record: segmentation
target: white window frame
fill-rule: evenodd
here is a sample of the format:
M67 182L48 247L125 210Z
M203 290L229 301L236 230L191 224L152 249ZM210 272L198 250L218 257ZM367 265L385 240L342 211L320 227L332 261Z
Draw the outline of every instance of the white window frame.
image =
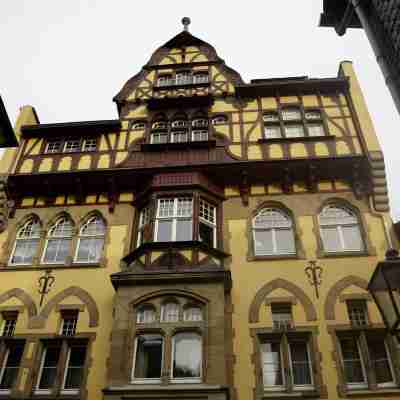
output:
M76 333L77 326L79 314L78 315L78 311L74 317L62 317L62 321L60 329L60 335L64 336L73 337ZM64 331L65 324L68 323L65 321L69 321L71 320L73 321L72 330L69 326L67 330L73 332L69 334L65 334Z
M171 127L177 129L187 128L188 124L186 120L182 119L176 119L171 122Z
M291 139L302 138L306 136L304 127L303 125L299 123L300 124L285 124L284 127L284 137L287 138ZM290 129L294 129L292 128L297 128L299 133L301 133L298 135L288 135L287 130Z
M180 321L181 309L180 304L176 302L172 301L168 301L164 303L163 303L161 307L160 321L164 323L175 323ZM166 319L166 312L167 314L166 308L167 306L172 305L172 304L176 306L177 310L177 315L176 319L172 319L170 320Z
M141 306L137 309L136 316L136 323L139 324L148 324L153 323L157 321L157 317L155 308L153 306L149 305L143 305L145 306ZM148 314L146 317L146 312L151 310L152 314L152 319L148 320Z
M329 253L339 253L343 252L356 253L361 253L365 251L365 244L364 239L362 233L361 225L360 221L358 217L355 213L344 206L334 204L332 205L328 205L324 207L318 216L319 229L320 233L321 241L324 252ZM356 220L356 222L348 223L337 222L335 223L321 223L321 216L324 212L325 209L330 207L345 210L351 216ZM343 230L341 229L345 226L347 227L351 226L353 227L357 226L361 240L361 248L357 250L355 249L350 249L346 248L346 244L344 240ZM323 227L330 228L335 228L338 234L339 240L341 247L340 249L335 249L331 250L327 249L324 242Z
M188 305L190 306L186 306L183 311L183 321L190 322L196 322L203 321L203 312L202 307L195 305ZM189 313L191 309L192 310L195 309L199 310L199 313L200 319L196 319L190 318L191 313L190 315Z
M23 226L22 226L18 229L16 237L14 241L13 249L10 256L8 263L10 265L32 265L32 262L23 263L13 262L12 261L13 258L16 250L18 240L19 241L30 240L35 239L33 240L37 240L37 242L36 247L37 245L36 253L38 253L40 245L40 238L41 240L40 229L41 227L39 221L32 218L29 219L29 220L25 222ZM21 231L31 222L35 225L37 225L39 229L39 232L34 235L36 236L18 237Z
M203 372L203 340L202 335L196 332L186 331L181 331L183 332L178 332L173 335L171 339L172 344L171 349L171 359L170 378L170 382L173 383L200 383L202 382ZM173 370L175 350L175 346L176 336L180 334L181 333L193 333L195 334L199 337L200 341L200 358L201 356L200 363L200 376L195 378L191 377L187 378L174 378L173 375Z
M44 367L44 364L48 348L47 346L45 347L44 347L41 359L40 366L36 381L34 393L37 394L43 394L41 395L51 394L52 389L41 389L39 388L42 375Z
M193 129L192 132L192 141L195 142L207 141L209 138L208 139L209 133L208 135L208 130L204 129ZM200 135L200 139L196 139L195 136L196 135ZM203 137L204 135L204 139Z
M279 122L279 116L278 112L272 111L271 111L263 114L263 120L265 123L269 123L274 122L272 123Z
M156 121L152 123L152 129L168 130L168 122L163 120L159 121Z
M200 197L199 202L199 216L198 214L199 222L199 231L200 229L200 223L203 223L213 229L213 248L217 248L217 207L213 204L207 201ZM213 222L201 216L200 217L200 213L201 203L204 203L206 207L211 208L212 208L213 218ZM200 237L200 232L199 235L199 240L201 240Z
M308 359L308 366L310 374L311 382L311 384L295 385L294 383L294 379L293 364L291 352L291 344L297 342L294 340L290 341L288 341L288 345L289 367L293 383L293 389L296 390L313 390L314 388L314 380L312 364L310 349L310 346L308 341L297 341L303 343L307 346L306 347Z
M87 219L85 223L81 226L75 251L74 258L74 263L85 264L98 264L101 259L101 254L98 260L78 260L78 256L81 242L82 239L103 239L103 243L102 254L104 253L105 238L106 232L106 225L104 221L100 216L96 215ZM104 229L103 233L94 234L88 235L83 234L82 232L85 227L88 226L91 221L96 220L94 219L99 219L103 224Z
M151 144L164 144L168 143L169 139L169 135L167 131L159 131L157 132L152 132L151 135ZM164 137L167 139L164 141L156 141L154 140L154 136Z
M150 224L151 220L150 211L150 207L146 205L140 212L138 228L137 239L136 246L138 247L140 246L143 239L144 230L146 226Z
M81 152L82 150L82 139L80 138L70 138L65 140L63 150L64 153L74 153ZM72 149L67 149L68 146L69 148L69 143L72 142L78 142L79 140L79 147L74 146ZM74 149L75 148L77 149Z
M160 87L169 86L174 85L174 80L173 76L169 74L164 74L166 75L160 75L157 80L157 86Z
M133 364L131 376L131 383L134 384L157 384L161 383L161 379L163 372L164 359L165 341L165 337L162 335L158 334L161 338L162 340L161 353L161 359L160 378L135 378L134 374L135 374L136 361L138 348L138 341L139 337L148 335L145 333L139 335L135 337L134 351Z
M255 256L276 256L285 255L283 256L292 255L296 255L297 251L296 246L296 240L294 226L291 216L284 211L278 208L271 207L267 207L260 210L259 211L252 221L252 228L253 240L254 252ZM279 213L283 216L287 218L291 225L290 227L281 227L277 226L269 227L255 227L255 220L261 212L265 210L271 210ZM276 230L284 230L291 231L292 233L294 249L293 251L283 252L278 251L276 235ZM262 251L262 252L256 250L256 231L271 231L271 236L273 252Z
M164 197L157 199L157 211L155 223L154 236L154 241L157 241L158 233L158 226L160 220L172 220L172 227L171 238L170 242L176 242L177 224L178 220L187 220L191 219L192 230L191 237L188 241L193 240L193 198L186 196L176 197L172 198ZM192 205L191 216L178 216L178 209L179 199L190 199ZM162 200L174 200L173 209L173 216L159 216L160 209L160 205Z
M189 132L186 130L175 130L171 132L171 143L185 143L189 142ZM175 136L177 135L182 136L184 135L187 138L184 140L175 140Z
M64 147L62 139L53 139L46 142L45 153L48 154L54 154L63 152L63 149ZM58 149L56 150L52 149L52 150L49 149L51 145L56 144L54 143L58 143Z
M209 124L208 119L206 118L200 118L200 117L192 120L192 127L195 128L207 128Z
M208 83L209 81L209 75L208 71L197 71L193 73L192 80L194 84Z
M318 137L325 136L325 132L324 127L322 123L317 121L316 122L310 123L307 124L308 132L308 136L311 137ZM310 133L313 127L314 128L316 127L320 128L320 132L321 131L318 135L310 134Z
M280 125L272 125L264 124L264 131L263 129L265 139L279 139L283 137L282 135L282 131ZM273 132L278 133L272 135L268 133L268 130L275 131Z
M98 142L97 138L87 138L83 140L82 151L85 152L92 152L97 151L97 142ZM89 146L88 144L89 142Z
M281 113L282 119L284 122L291 121L301 121L302 117L301 111L299 107L293 106L289 106L281 109ZM298 115L295 117L290 116L291 113L295 113ZM284 113L288 113L289 115L289 118L286 114Z
M368 383L366 371L359 342L359 337L354 337L356 343L358 354L359 359L360 361L362 373L364 381L362 382L347 383L345 373L343 374L343 378L347 389L364 389L368 387ZM343 356L343 354L341 342L341 338L339 338L339 346L341 361L343 369L344 371L344 366L345 360Z
M395 387L397 386L396 381L393 365L386 339L385 341L384 339L383 342L385 348L386 354L386 358L388 362L389 367L392 377L392 381L388 382L381 383L377 383L377 387L382 388L388 388ZM376 372L374 372L375 374L376 376Z
M10 351L11 350L7 347L6 353L4 357L2 365L0 371L0 383L1 383L5 373L6 367L7 364ZM10 394L12 389L0 389L0 395L3 395Z
M267 339L267 340L260 339L260 361L261 365L262 379L263 387L264 391L282 391L286 390L286 377L284 372L283 357L283 350L282 341L280 337L279 341ZM282 385L266 385L264 381L264 366L263 357L262 344L266 344L264 343L278 343L279 347L280 365L280 372L282 380Z
M322 114L320 110L305 110L305 119L309 121L317 121L322 120Z
M79 394L81 389L80 388L76 389L66 389L65 387L69 366L70 357L71 353L71 349L75 346L71 345L73 346L68 346L68 350L65 364L62 382L61 389L61 394L71 395L75 395ZM85 364L85 361L83 365L83 366L78 368L84 368ZM74 367L72 368L76 368L78 367ZM86 350L87 352L87 347ZM82 386L82 381L81 384Z
M175 85L185 85L192 84L193 82L193 78L192 74L188 71L184 71L176 73L175 80Z

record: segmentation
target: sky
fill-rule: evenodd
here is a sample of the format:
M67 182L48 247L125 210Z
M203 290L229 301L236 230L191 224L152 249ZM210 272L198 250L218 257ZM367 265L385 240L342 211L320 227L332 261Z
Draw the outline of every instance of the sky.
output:
M366 98L384 154L390 194L392 215L395 220L400 220L400 179L396 173L400 168L400 152L398 148L400 129L400 117L395 108L367 38L363 30L349 30L344 37L338 37L333 29L317 27L324 0L296 1L292 0L246 1L211 0L193 1L174 0L150 2L133 0L0 0L0 36L1 40L0 91L13 124L21 106L29 104L35 107L41 123L110 119L119 117L112 98L129 78L138 72L147 61L154 50L182 30L181 17L191 17L190 33L212 44L227 64L239 72L247 83L250 79L307 75L315 78L336 77L340 60L352 60Z

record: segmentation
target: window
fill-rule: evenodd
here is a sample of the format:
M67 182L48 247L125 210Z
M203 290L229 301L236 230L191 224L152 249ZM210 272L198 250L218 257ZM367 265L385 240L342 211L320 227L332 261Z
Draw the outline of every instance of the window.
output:
M227 124L228 121L226 116L222 115L220 115L212 118L212 124L215 125L220 125Z
M149 207L146 207L141 210L139 220L138 228L137 245L138 246L148 241L148 237L149 235L148 230L150 222L150 211Z
M204 118L197 118L199 119L194 119L192 122L192 127L197 128L204 128L208 127L208 120Z
M192 198L180 197L178 198L162 198L158 200L157 219L156 217L155 232L156 232L155 239L157 242L180 241L185 241L192 240Z
M151 305L146 305L142 306L138 309L137 314L136 322L141 324L146 323L151 323L156 321L156 313L154 307Z
M136 338L135 349L135 354L132 380L145 383L158 382L160 381L163 361L163 337L158 334L147 334L145 335L141 335Z
M172 121L171 126L173 128L178 128L178 129L187 127L187 121L183 120L174 120L176 121Z
M364 250L364 245L361 234L358 218L352 211L344 207L333 205L327 205L322 211L319 216L320 229L323 247L326 252L360 252Z
M300 108L298 107L285 107L280 112L276 111L269 111L263 114L264 128L264 135L266 139L288 138L317 137L325 135L325 130L323 124L321 112L318 110L305 110L304 117Z
M256 256L273 255L291 255L296 253L295 243L292 220L289 216L279 209L268 208L264 208L253 218L253 229L254 251Z
M192 82L192 76L190 72L188 71L183 71L185 72L180 72L176 74L176 85L182 85L191 84Z
M378 389L381 388L396 386L391 359L390 358L387 344L385 340L385 335L372 330L358 330L353 332L344 332L340 333L339 340L341 360L343 367L344 380L348 390L368 388L370 376L376 384ZM369 374L367 374L366 369L367 364L368 366Z
M43 258L43 262L49 264L62 264L66 262L67 258L70 254L70 250L72 239L72 233L73 227L71 221L65 217L62 217L49 229L46 242Z
M98 216L93 216L81 227L78 241L75 261L85 263L95 263L99 261L103 252L105 232L105 224L102 218Z
M348 300L347 303L348 316L350 321L352 325L357 326L364 326L368 324L367 306L365 300Z
M165 74L167 75L162 75L158 77L158 86L167 86L172 85L175 83L173 77L172 79L172 75L169 75Z
M39 221L35 218L31 218L19 229L17 233L14 248L10 260L10 264L15 265L29 265L33 263L34 258L37 254L40 242L40 231L41 229Z
M271 311L272 317L273 327L278 330L284 330L289 329L293 327L293 322L291 304L287 303L273 303L271 306Z
M171 142L176 143L188 142L188 135L187 131L173 131L171 137Z
M201 307L195 306L190 306L185 308L183 316L184 316L184 321L202 321L203 317L202 315L202 311Z
M75 139L68 139L65 141L64 148L64 152L80 152L81 150L81 139L79 138Z
M199 240L205 243L210 247L216 247L216 207L202 199L200 199L199 206Z
M192 141L207 141L208 139L208 131L206 130L193 130L192 133Z
M169 302L165 304L164 304L161 309L161 321L164 322L177 322L179 319L179 308L180 310L179 304L178 304L174 302Z
M20 342L14 341L6 344L5 355L1 366L0 373L0 395L10 392L16 382L24 349L24 344Z
M167 143L168 141L168 132L159 132L155 133L152 133L151 136L151 143L156 144Z
M46 153L56 153L61 152L62 148L62 140L60 139L57 139L53 140L49 140L46 145L45 152Z
M76 339L67 341L59 341L49 342L44 344L38 376L35 389L35 394L50 394L56 388L58 371L63 373L60 385L62 394L78 394L81 388L83 379L83 373L86 361L87 346Z
M152 129L168 130L168 122L164 121L157 121L152 124Z
M62 312L62 323L61 330L60 334L63 336L74 336L76 332L76 328L78 319L78 312L73 310L69 311L66 311Z
M132 129L135 130L144 130L146 128L146 124L145 122L137 121L139 122L134 122L132 126Z
M89 152L98 150L97 149L97 139L95 138L91 138L89 139L85 139L83 143L83 149L81 149L85 152Z
M86 346L80 345L72 345L68 347L67 358L63 381L61 393L66 394L75 394L79 393L83 377L84 368L86 356Z
M1 333L2 336L10 337L14 335L18 317L18 312L4 312L2 316L3 316L2 332Z
M310 357L308 340L300 337L284 336L279 337L273 336L260 337L260 342L261 364L263 376L263 385L265 391L280 391L287 390L288 387L292 386L294 390L314 390L312 363ZM283 356L288 353L288 358Z
M172 358L171 378L172 382L177 382L181 381L186 383L193 382L200 382L201 377L202 349L201 337L199 334L190 332L182 332L174 335L172 342L173 346L172 353L173 357Z
M202 83L208 83L209 79L208 72L198 72L193 75L193 83L197 84Z

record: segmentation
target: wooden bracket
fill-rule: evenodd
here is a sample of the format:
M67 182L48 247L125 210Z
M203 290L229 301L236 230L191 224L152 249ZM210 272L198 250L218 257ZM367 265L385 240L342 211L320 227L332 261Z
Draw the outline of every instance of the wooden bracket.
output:
M364 194L365 190L362 180L361 175L361 171L360 164L355 162L354 167L352 173L352 186L355 196L358 200L362 198Z
M109 178L108 181L109 185L108 186L108 192L109 208L109 212L112 213L114 212L118 197L117 185L116 184L115 179L111 178Z
M312 164L310 164L308 168L307 185L308 190L311 192L317 192L318 186L317 172L317 168Z
M243 205L248 207L249 201L250 187L248 181L248 175L246 171L243 171L242 174L241 179L242 177L241 182L239 186L239 190Z
M284 171L284 173L282 181L282 189L284 193L291 193L293 189L292 184L293 183L292 181L291 172L289 168L285 168Z

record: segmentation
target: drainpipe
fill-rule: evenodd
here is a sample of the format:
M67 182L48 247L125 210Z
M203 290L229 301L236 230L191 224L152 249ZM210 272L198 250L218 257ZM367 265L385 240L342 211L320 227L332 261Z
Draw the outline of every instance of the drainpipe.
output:
M378 63L384 76L385 82L388 87L398 111L400 114L400 66L398 71L386 61L383 51L384 45L384 39L381 31L375 32L371 23L367 8L367 4L371 3L364 0L349 0L353 6L355 11L370 42ZM350 11L346 9L347 18L349 18Z

